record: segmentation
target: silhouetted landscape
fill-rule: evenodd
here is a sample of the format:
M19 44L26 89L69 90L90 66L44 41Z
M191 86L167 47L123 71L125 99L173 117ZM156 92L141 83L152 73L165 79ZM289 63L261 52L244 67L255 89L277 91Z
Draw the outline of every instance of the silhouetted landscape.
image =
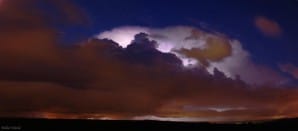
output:
M200 123L192 122L177 122L155 121L146 120L142 121L116 120L77 120L55 119L8 119L0 118L1 131L8 130L26 130L24 131L31 130L86 130L84 131L93 130L129 130L127 131L134 130L194 130L201 129L208 130L219 129L223 130L228 129L244 129L248 130L263 129L285 129L289 128L292 130L298 129L298 119L283 119L270 121L258 122L246 122L224 123L212 123L204 122Z

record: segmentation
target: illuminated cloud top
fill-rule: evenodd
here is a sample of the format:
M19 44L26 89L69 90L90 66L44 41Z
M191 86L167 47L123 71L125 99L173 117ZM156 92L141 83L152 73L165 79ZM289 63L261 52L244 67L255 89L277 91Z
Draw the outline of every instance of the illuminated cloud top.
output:
M189 68L196 67L206 67L210 74L213 74L213 70L216 68L224 73L228 77L234 79L238 76L247 83L252 84L264 84L268 83L275 84L282 84L286 79L279 75L279 73L265 66L253 63L248 52L244 50L241 44L238 40L231 39L219 33L208 33L194 27L178 26L176 27L169 27L162 29L151 29L143 27L122 27L114 29L102 33L97 36L97 38L102 39L106 38L114 41L120 44L121 47L127 47L133 40L135 35L139 33L146 33L149 35L149 39L153 40L157 42L157 49L162 52L167 53L171 53L177 55L183 63L184 66Z

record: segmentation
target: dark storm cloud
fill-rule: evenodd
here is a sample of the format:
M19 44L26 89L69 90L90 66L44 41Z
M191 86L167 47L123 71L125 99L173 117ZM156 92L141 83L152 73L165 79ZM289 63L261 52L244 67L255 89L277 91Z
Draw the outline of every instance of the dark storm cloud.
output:
M169 53L163 53L157 50L156 48L157 44L155 41L151 41L148 39L148 35L144 33L140 33L135 36L135 40L126 48L126 59L128 59L133 60L130 62L135 62L140 63L140 62L146 65L157 64L162 64L162 65L170 67L170 66L177 67L182 67L182 63L180 59L173 54Z
M30 11L23 9L29 4L20 5L7 2L6 14L1 12L1 27L5 27L6 32L0 32L0 49L1 53L0 78L0 116L23 116L28 117L32 116L53 118L58 117L80 117L84 118L95 117L107 117L121 119L128 119L138 116L150 115L164 117L208 117L213 118L222 117L226 120L240 120L296 116L297 104L297 90L292 88L255 87L247 85L239 79L233 80L228 78L218 70L214 70L214 75L210 75L204 67L190 68L184 68L181 61L173 54L160 52L156 48L156 42L148 39L148 35L144 33L137 34L134 40L127 48L123 48L113 41L104 39L102 40L92 39L68 48L59 46L57 35L59 31L51 26L38 15L29 15ZM193 107L193 110L185 109L185 107ZM15 8L15 6L21 6L22 8Z
M60 72L77 76L69 76L59 77L60 74L53 76L61 79L44 82L38 79L25 82L18 80L2 81L0 85L1 93L1 97L0 104L5 105L1 110L1 115L5 116L9 115L13 116L17 114L21 116L43 116L43 113L50 112L59 114L65 117L70 115L84 118L89 117L104 116L113 118L126 119L136 116L141 116L150 114L158 116L169 117L173 116L178 117L182 116L193 117L223 117L227 120L271 118L277 115L292 115L292 112L288 112L289 109L296 109L295 103L297 90L291 89L264 87L253 88L245 84L240 80L232 80L225 77L224 74L217 70L214 71L214 76L211 75L203 68L186 69L182 67L181 61L173 55L169 54L164 54L155 50L154 45L155 42L147 39L145 34L138 34L134 42L126 48L122 48L112 41L95 39L74 48L65 50L63 52L69 51L68 56L63 56L70 59L66 67L79 67L78 70L83 70L78 74L74 74L70 69L58 69L52 68L51 70L55 72ZM75 87L59 84L62 80L74 77L83 78L83 76L90 76L90 81L84 81L84 88ZM199 107L206 110L184 110L184 106L190 106ZM214 108L223 109L230 108L230 110L219 112L211 109ZM36 68L30 68L32 74L37 73ZM288 105L282 109L278 106L282 105ZM237 110L240 106L244 110ZM75 86L77 81L72 81ZM34 112L39 112L39 114L34 114ZM45 68L41 66L39 68Z
M66 1L62 2L56 1L42 1L42 2L35 0L11 0L3 2L3 8L1 8L0 15L1 18L0 23L1 32L0 33L0 48L1 54L0 58L2 62L0 70L2 74L0 77L2 80L39 81L58 81L61 83L72 83L72 81L80 81L83 77L77 78L75 74L81 74L77 67L69 67L67 64L67 59L62 57L64 53L58 45L58 35L59 29L53 28L56 23L53 23L52 17L48 17L51 11L46 9L42 9L36 4L42 4L51 3L48 7L57 7L56 11L63 16L70 16L61 18L57 21L57 24L65 23L73 24L78 23L77 19L84 17L76 16L79 18L75 19L74 18L77 12L74 7L71 9L68 7L73 5Z

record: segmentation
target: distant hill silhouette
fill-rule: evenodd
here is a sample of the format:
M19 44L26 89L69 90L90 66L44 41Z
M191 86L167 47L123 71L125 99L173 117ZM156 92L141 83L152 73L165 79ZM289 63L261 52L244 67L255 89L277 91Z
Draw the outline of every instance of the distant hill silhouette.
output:
M70 131L74 130L89 131L89 130L94 131L105 131L116 130L127 131L136 130L141 131L145 130L158 131L164 131L179 130L183 131L194 130L199 130L201 129L206 130L210 130L219 129L221 130L232 129L243 130L241 129L250 130L265 130L272 129L283 130L287 129L296 130L298 129L298 119L283 119L264 122L252 122L236 123L224 124L208 123L206 122L202 123L176 122L154 121L147 121L149 120L141 121L136 121L114 120L71 120L55 119L57 120L49 119L13 119L1 118L0 121L1 131L11 131L15 130L27 131L38 130L43 131L47 130L54 131Z

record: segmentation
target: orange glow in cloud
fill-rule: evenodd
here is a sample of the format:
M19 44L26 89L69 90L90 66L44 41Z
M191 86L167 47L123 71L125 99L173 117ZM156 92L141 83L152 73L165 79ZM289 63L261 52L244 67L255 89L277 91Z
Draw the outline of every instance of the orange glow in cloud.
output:
M255 18L255 25L265 36L272 37L278 37L282 35L282 29L279 24L275 21L270 19L263 16L259 16Z
M189 57L198 59L199 60L204 64L202 65L208 65L208 64L207 60L216 61L220 61L225 58L231 55L232 53L232 48L228 41L226 39L218 37L212 37L207 39L207 48L205 49L194 48L190 50L184 49L183 48L180 52L185 55Z

